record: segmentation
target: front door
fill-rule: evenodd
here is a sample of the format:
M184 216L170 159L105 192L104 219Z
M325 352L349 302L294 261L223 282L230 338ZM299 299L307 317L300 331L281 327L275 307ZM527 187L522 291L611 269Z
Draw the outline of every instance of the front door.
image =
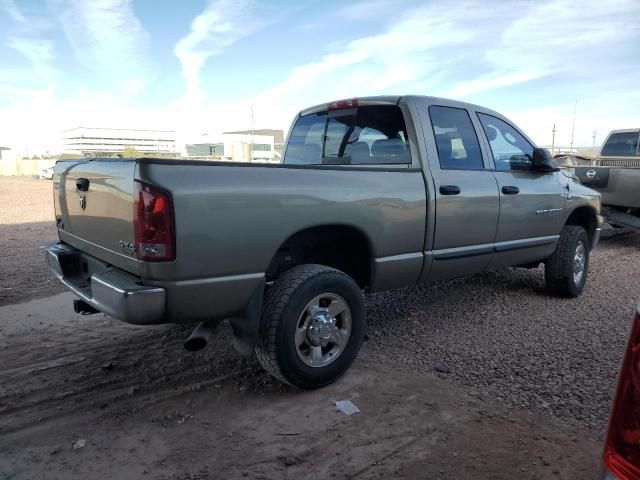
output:
M435 189L436 212L433 247L427 254L433 257L432 266L427 279L433 281L479 272L487 268L493 256L493 244L498 223L499 203L497 184L492 171L488 168L483 158L477 135L467 109L449 106L433 105L428 108L428 116L422 124L432 126L432 130L424 132L426 137L433 135L438 156L429 155L429 162Z
M567 190L560 184L557 173L548 173L532 170L533 145L509 123L492 115L478 112L478 117L492 153L495 166L495 176L498 184L500 199L500 218L495 240L496 252L490 268L499 268L510 265L534 262L548 257L553 251L562 227Z

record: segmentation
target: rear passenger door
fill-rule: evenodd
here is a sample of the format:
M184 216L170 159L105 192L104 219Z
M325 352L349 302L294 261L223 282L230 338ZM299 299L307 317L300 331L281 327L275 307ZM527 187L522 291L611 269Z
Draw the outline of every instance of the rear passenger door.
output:
M505 120L489 114L478 112L478 116L495 165L495 176L498 183L500 198L500 217L495 241L497 250L490 268L499 268L517 264L534 262L546 258L553 252L558 235L563 225L565 203L567 191L558 181L558 174L551 172L541 172L532 169L532 158L534 147L517 129Z
M422 112L426 144L435 146L428 155L428 161L435 189L435 228L432 252L426 252L434 257L428 280L433 281L482 271L487 268L491 260L499 213L499 201L496 181L482 154L477 133L471 120L470 113L466 108L442 105L430 105L427 112Z

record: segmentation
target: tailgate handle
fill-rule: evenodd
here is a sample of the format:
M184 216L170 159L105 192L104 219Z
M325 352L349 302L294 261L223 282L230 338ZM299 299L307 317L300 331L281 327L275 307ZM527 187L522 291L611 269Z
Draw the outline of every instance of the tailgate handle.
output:
M88 191L89 187L89 180L86 178L78 178L76 181L76 186L79 191Z

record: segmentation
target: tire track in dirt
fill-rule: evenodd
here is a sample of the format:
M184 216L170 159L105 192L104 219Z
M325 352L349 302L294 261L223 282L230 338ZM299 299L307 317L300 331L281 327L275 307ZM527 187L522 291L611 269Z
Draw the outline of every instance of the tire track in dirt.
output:
M0 354L0 383L5 386L0 392L0 432L14 431L48 418L71 413L77 409L88 408L106 409L124 401L141 395L157 401L193 388L202 388L221 379L230 378L248 369L257 369L255 362L244 359L233 351L226 333L214 339L210 348L195 354L184 351L181 345L189 328L173 326L122 338L118 335L113 338L108 327L104 332L105 340L84 342L84 337L94 329L77 329L74 336L67 336L50 343L46 349L35 352L28 342Z

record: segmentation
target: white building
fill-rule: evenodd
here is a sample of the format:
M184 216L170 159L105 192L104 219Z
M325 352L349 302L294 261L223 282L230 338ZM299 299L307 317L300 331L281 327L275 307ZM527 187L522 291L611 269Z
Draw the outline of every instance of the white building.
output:
M122 153L132 150L147 154L176 154L176 131L152 130L122 129L77 127L63 132L64 149L66 153L76 153L84 155L106 155Z
M242 131L224 132L222 135L222 142L224 145L224 157L233 161L246 161L269 162L280 161L277 149L279 140L282 135L282 131L270 130L254 130L253 132L249 131Z

